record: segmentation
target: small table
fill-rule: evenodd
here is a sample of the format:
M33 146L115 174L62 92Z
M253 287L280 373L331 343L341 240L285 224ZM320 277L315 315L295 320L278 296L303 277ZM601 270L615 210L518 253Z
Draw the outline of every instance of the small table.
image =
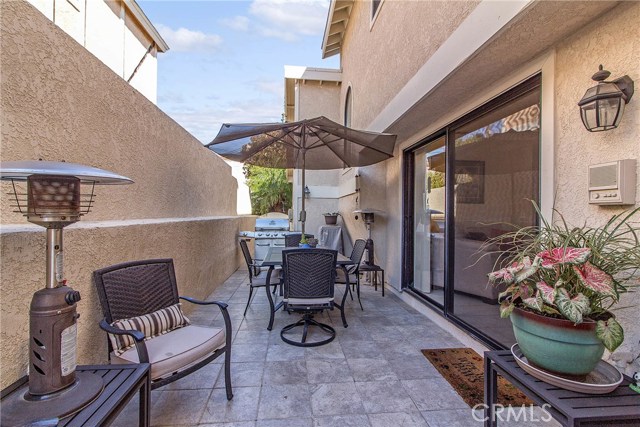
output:
M630 379L626 376L621 385L609 394L599 395L585 394L562 389L537 379L527 373L518 366L513 355L509 350L484 352L484 361L485 427L492 427L497 425L494 409L497 395L497 373L507 379L538 405L545 405L546 411L564 426L600 426L604 424L608 425L640 425L640 395L628 387Z
M378 282L378 272L381 272L382 279L381 284L382 294L383 298L385 293L384 286L384 269L377 265L373 264L362 263L359 267L359 273L372 272L373 274L372 281L374 286L374 290L378 291L377 290Z
M150 366L147 362L140 364L89 365L77 367L76 372L89 372L103 377L104 389L95 400L77 413L59 420L57 426L77 427L82 426L86 427L107 426L111 424L135 394L139 392L140 399L139 406L139 426L146 427L150 426L150 379L149 372ZM26 376L2 392L2 400L13 394L26 392L28 387Z
M269 247L264 259L261 264L262 267L269 267L266 279L266 283L270 283L271 277L274 267L278 266L282 266L282 251L288 249L294 249L296 248L278 247ZM337 268L342 268L345 274L346 280L346 286L341 303L341 304L334 302L334 304L341 312L341 316L344 328L348 327L344 311L344 307L350 284L349 281L349 276L346 267L355 264L351 259L339 253L338 254L336 265ZM274 303L269 286L265 286L270 308L270 320L267 328L270 332L273 326L275 313L285 304L281 300L276 306Z

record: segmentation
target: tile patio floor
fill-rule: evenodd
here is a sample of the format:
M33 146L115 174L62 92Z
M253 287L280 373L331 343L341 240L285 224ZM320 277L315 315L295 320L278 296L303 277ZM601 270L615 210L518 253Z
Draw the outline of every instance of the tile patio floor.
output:
M222 358L195 373L176 382L152 392L152 426L266 427L313 427L346 426L397 427L401 426L452 427L482 426L481 422L475 421L470 408L421 353L421 349L465 346L457 339L389 292L383 297L370 286L362 285L362 312L356 302L347 298L346 313L348 328L343 328L338 310L318 316L319 320L333 325L337 333L336 339L328 345L306 349L284 344L279 335L282 327L297 320L300 315L277 312L273 331L267 331L268 305L264 289L260 287L245 317L241 316L248 296L248 274L240 269L209 297L228 302L234 333L232 352L232 381L234 397L230 403L226 400L222 370ZM189 317L194 324L221 326L222 320L216 307L192 313ZM135 426L137 421L137 401L132 401L115 422L115 426ZM521 421L500 423L505 426L558 426L556 422ZM537 407L533 414L539 419L544 415ZM340 299L343 287L338 285L336 295Z

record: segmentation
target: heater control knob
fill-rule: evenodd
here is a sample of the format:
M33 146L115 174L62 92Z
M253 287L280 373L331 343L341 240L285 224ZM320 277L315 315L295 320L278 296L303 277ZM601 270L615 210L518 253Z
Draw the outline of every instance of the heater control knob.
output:
M68 305L72 305L76 303L81 300L80 293L77 291L69 291L65 296L65 301L66 301Z

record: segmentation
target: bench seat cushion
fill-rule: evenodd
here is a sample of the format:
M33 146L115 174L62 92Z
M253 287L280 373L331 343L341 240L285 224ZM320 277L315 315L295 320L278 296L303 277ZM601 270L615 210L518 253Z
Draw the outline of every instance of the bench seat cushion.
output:
M226 344L224 329L189 325L145 341L151 365L151 379L156 380L172 374L177 371L182 370L198 362ZM135 346L118 355L112 352L111 357L111 363L120 364L140 363Z

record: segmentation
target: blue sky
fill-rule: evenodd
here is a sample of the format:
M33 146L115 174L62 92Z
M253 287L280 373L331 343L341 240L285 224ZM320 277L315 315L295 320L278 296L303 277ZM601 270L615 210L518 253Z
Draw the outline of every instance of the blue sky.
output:
M339 68L338 55L322 61L321 45L330 0L251 0L219 1L139 0L138 3L171 48L168 52L158 55L158 106L202 142L207 144L215 137L222 123L255 122L280 122L284 101L284 65L300 65L328 68Z

